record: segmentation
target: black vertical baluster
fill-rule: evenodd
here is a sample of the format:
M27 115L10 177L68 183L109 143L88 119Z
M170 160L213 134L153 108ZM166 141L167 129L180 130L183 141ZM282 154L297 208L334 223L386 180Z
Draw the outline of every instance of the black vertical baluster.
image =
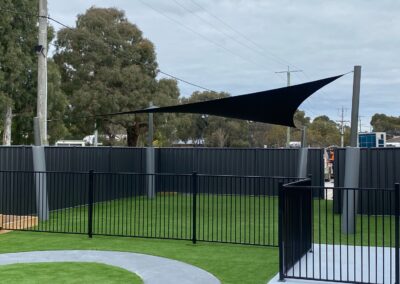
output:
M254 182L258 181L257 184L258 189L257 193L258 199L258 239L257 243L258 245L262 245L261 238L261 199L262 197L260 184L261 182L261 178L257 178Z
M218 228L219 222L219 198L219 189L220 177L216 177L215 180L216 184L215 188L216 200L216 234L216 239L215 239L218 243L219 237L219 226Z
M269 195L269 191L266 187L266 181L264 177L261 179L262 183L261 186L263 194L262 198L263 202L262 211L263 209L263 219L262 236L262 244L265 245L265 233L267 229L266 226L266 219L265 206L267 195L268 193ZM269 227L268 230L270 230Z
M92 225L93 219L92 221L93 207L93 203L94 183L93 185L94 177L94 172L95 171L91 170L89 172L89 179L88 198L88 221L88 234L89 238L92 238Z
M384 284L385 280L385 210L386 210L384 202L385 196L385 191L383 190L381 190L382 199L381 197L382 202L381 207L383 212L382 213L382 250L383 254L382 261L382 275L383 279L382 280Z
M378 278L377 274L378 270L378 205L377 201L379 196L379 192L377 191L375 191L375 196L374 194L375 200L375 239L375 283L378 283Z
M358 193L356 189L353 189L353 196L354 196L353 200L353 204L354 212L353 210L354 215L352 216L354 221L354 239L353 243L354 243L353 247L354 251L354 282L357 281L356 276L357 258L356 252L357 246L356 240L357 230L357 213L356 200L358 196Z
M195 244L196 244L196 208L197 188L197 173L193 171L192 176L192 218L192 243Z
M322 268L321 261L321 247L322 243L321 238L321 197L319 197L318 200L318 223L319 221L318 231L319 253L319 272L319 279L321 279L321 272Z
M361 257L360 261L361 263L361 272L360 270L361 278L361 282L363 282L363 273L364 271L363 266L364 262L363 257L363 246L364 248L363 239L363 219L364 215L363 208L363 201L364 191L362 190L361 189L359 193L360 197L360 239Z
M279 203L278 210L278 233L279 255L279 280L284 282L284 278L286 273L284 265L284 261L288 261L284 259L284 249L285 249L283 241L286 240L286 236L283 235L286 233L283 226L284 226L284 219L285 215L284 214L285 194L283 184L282 182L279 182L278 193L279 198L278 199Z
M392 239L392 222L393 208L393 204L392 191L388 192L389 200L389 222L389 239L390 257L390 283L392 283L393 277L393 268L392 270L393 261L392 256L393 258L392 251L393 244Z
M239 183L239 194L240 198L239 207L239 242L242 243L242 210L242 199L243 195L242 190L242 177L239 177L240 182Z
M335 262L335 250L336 246L335 241L335 214L334 210L335 206L335 198L333 198L333 189L331 189L332 191L332 208L331 212L332 216L332 241L333 259L333 280L336 280L335 271L336 271Z
M271 221L272 229L272 244L275 244L276 236L275 223L276 219L275 212L275 202L276 204L275 197L272 201L272 219L269 221ZM271 180L272 183L273 181L273 186L276 184L275 180ZM271 214L271 208L269 208L269 214ZM271 218L271 215L268 217Z
M225 237L224 241L227 242L228 242L228 201L229 203L228 196L228 180L230 180L230 177L226 177L225 179L224 186L224 191L223 196L225 203L225 214L223 219L225 223Z
M347 216L346 227L346 252L347 264L346 268L347 272L346 271L347 275L346 280L349 281L350 281L349 276L349 233L348 235L349 227L349 214L347 213L346 218ZM349 212L348 210L349 208L349 201L348 194L350 190L348 189L346 189L345 194L347 195L346 204L345 206L347 206L347 212Z
M371 231L370 224L370 206L371 208L370 198L371 190L367 191L367 207L368 225L368 261L368 282L370 282L370 277L371 263L370 246L370 235Z
M395 208L395 283L398 284L400 283L400 273L399 269L400 263L400 226L399 222L400 210L400 203L399 205L400 197L400 184L396 182L395 187L395 202L394 200Z
M233 218L233 185L234 184L233 179L235 178L231 177L230 178L230 196L230 227L230 233L229 242L232 242L232 238L233 222L232 218Z
M326 243L325 247L326 253L325 257L326 263L326 279L330 278L329 277L328 262L328 254L329 256L328 246L329 242L328 237L329 239L328 228L328 193L326 188L324 188L325 194L325 232L325 243Z
M212 188L211 186L210 190L212 193L211 206L210 211L211 209L211 241L214 241L214 218L215 220L214 212L215 214L214 209L216 208L215 203L216 197L216 193L214 192L215 186L215 178L213 175L211 178L211 182Z
M234 218L234 223L233 221L234 227L234 241L236 244L237 240L237 202L238 198L237 191L237 178L235 177L233 177L235 186L234 197L234 213L235 211Z

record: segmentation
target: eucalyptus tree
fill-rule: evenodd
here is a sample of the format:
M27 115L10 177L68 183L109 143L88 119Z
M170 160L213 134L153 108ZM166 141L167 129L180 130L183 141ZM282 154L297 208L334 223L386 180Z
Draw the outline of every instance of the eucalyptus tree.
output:
M62 88L68 97L70 105L69 121L71 133L83 135L92 133L95 123L97 128L111 138L115 137L122 128L126 131L128 146L136 146L141 134L144 134L147 128L147 115L128 115L96 117L95 115L134 110L148 107L150 101L155 104L176 102L179 95L176 82L169 80L158 81L156 77L158 72L154 45L146 38L135 24L129 22L123 11L112 8L105 9L92 7L84 14L78 15L75 28L63 28L57 33L56 52L53 58L60 68L62 77Z

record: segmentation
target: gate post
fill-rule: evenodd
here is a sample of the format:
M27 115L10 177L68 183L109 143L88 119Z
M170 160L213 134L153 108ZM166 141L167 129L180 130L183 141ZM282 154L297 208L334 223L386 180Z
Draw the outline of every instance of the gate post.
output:
M279 188L278 197L279 195L278 202L279 202L278 209L278 229L279 261L279 281L284 281L284 255L283 248L284 250L283 241L283 237L284 231L283 227L284 207L284 200L285 196L284 191L283 182L279 182L278 190Z

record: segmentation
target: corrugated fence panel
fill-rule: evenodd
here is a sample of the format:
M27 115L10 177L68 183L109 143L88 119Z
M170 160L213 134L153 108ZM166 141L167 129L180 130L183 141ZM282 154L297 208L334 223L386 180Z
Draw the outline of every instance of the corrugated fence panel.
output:
M81 194L75 194L73 199L62 201L62 207L69 207L86 204L87 198L86 193L88 185L87 175L76 175L73 180L73 185L69 182L62 182L62 178L69 181L72 179L65 176L72 172L87 172L92 169L99 172L136 172L141 173L145 170L144 148L81 147L45 147L46 163L46 171L64 172L66 173L49 175L46 176L50 210L61 208L58 198L62 192L73 190ZM14 146L10 147L0 147L0 171L33 171L32 150L31 146ZM0 194L9 194L12 189L12 196L30 196L29 200L35 200L35 185L33 176L27 181L28 175L24 175L25 179L23 183L17 180L14 175L11 180L3 181L0 176L0 185L3 189ZM96 190L104 193L99 195L109 199L118 198L111 193L118 191L113 190L113 186L116 186L113 175L109 175L96 185ZM10 214L31 214L36 212L36 205L32 204L27 207L31 208L28 212L22 211L11 204L2 206L2 212ZM16 209L12 212L8 208Z
M101 172L142 172L145 168L145 152L143 148L95 147L46 147L46 166L48 171L82 171L87 172L90 170Z
M170 173L189 174L195 171L200 174L252 176L276 176L295 177L297 174L298 158L299 152L297 149L248 149L223 148L157 148L156 153L157 173ZM312 174L312 185L319 186L323 186L324 182L323 155L323 149L309 149L308 160L308 174Z
M362 148L360 154L360 176L359 185L363 188L394 188L394 184L400 181L400 148ZM341 188L344 184L345 162L345 149L336 149L335 154L334 170L335 186L340 186Z
M0 146L0 170L24 171L32 171L33 169L32 154L32 150L30 146Z
M393 189L395 183L400 181L400 148L362 148L360 151L360 167L359 188L378 188ZM344 187L345 169L345 149L337 149L335 153L334 172L335 186ZM368 206L365 201L362 206L359 203L359 212L361 207L370 210L370 213L383 214L388 214L390 207L394 208L394 202L391 207L388 202L386 208L375 207L374 204ZM335 194L334 197L339 202L334 202L338 205L342 203L339 194ZM377 200L377 204L385 204L381 200ZM336 207L336 212L338 212L340 208ZM371 199L374 199L371 194Z
M19 176L6 173L0 175L0 199L0 214L13 214L11 213L27 214L31 213L35 210L36 206L35 204L26 204L25 208L16 205L21 204L17 200L26 196L28 200L34 200L35 196L35 188L33 176L32 174L23 174L24 178L22 180ZM33 171L32 153L31 147L19 146L2 146L0 149L0 171ZM12 198L3 198L3 196L12 196Z

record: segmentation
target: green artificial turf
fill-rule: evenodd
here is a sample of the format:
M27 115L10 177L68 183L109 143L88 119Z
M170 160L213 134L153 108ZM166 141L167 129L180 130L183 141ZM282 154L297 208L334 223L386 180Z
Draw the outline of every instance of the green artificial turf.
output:
M199 243L194 245L187 241L162 240L150 239L141 239L121 237L117 237L97 236L91 239L84 235L61 234L28 232L12 232L6 234L0 235L0 253L27 251L44 250L83 249L108 250L135 252L142 253L170 258L185 262L199 267L206 270L214 275L224 283L265 283L277 273L278 269L278 249L258 246L234 245L229 244Z
M334 205L333 201L323 200L315 200L313 208L314 215L313 222L313 243L328 244L357 245L381 247L395 247L395 217L392 215L378 215L358 214L356 218L356 234L342 234L342 214L335 214L333 209Z
M93 234L148 237L182 239L190 240L192 236L192 195L176 194L170 195L159 195L152 200L146 197L126 198L97 203L93 207ZM196 224L196 236L198 240L227 242L278 246L278 198L270 196L201 195L200 193L197 197ZM313 225L313 242L324 244L350 244L378 246L394 246L394 216L356 215L357 234L352 235L341 234L341 214L334 214L333 201L315 199L313 209L314 214ZM87 233L88 206L81 206L51 212L50 221L40 222L39 226L31 228L42 231Z
M137 284L143 282L137 275L123 269L103 264L95 263L62 262L60 263L26 263L0 266L1 283L19 283L23 284L34 283L46 284L61 283L69 284L78 283L96 284L101 283L113 284L122 283L130 283Z
M193 200L191 195L179 194L162 195L158 194L153 200L143 196L130 198L123 198L110 201L95 203L93 207L93 234L133 236L182 239L192 239L192 208ZM278 226L277 219L278 213L277 198L268 196L207 195L199 194L197 198L196 223L197 240L228 242L263 245L278 245L277 238ZM79 206L81 207L70 208L54 211L50 214L50 221L40 222L39 226L32 228L41 231L64 232L75 232L86 233L88 228L88 206Z

